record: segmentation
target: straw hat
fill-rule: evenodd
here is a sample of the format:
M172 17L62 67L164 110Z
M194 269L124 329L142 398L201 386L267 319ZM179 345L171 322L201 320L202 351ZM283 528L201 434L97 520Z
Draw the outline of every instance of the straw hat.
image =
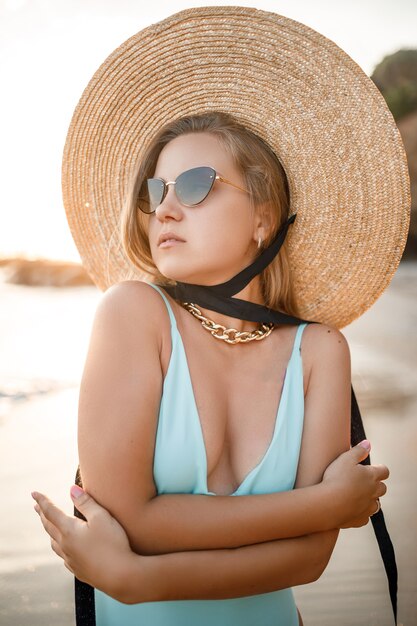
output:
M130 266L118 242L118 220L132 167L160 126L181 116L215 110L226 111L268 143L284 166L290 186L291 212L298 214L287 235L287 248L301 317L342 328L364 313L387 287L397 268L405 246L410 217L410 194L407 162L399 131L379 90L354 61L332 41L303 24L277 14L246 7L216 6L183 10L135 34L110 54L88 83L73 114L64 149L62 172L63 199L69 225L85 268L101 290L125 278ZM138 279L145 276L138 270Z

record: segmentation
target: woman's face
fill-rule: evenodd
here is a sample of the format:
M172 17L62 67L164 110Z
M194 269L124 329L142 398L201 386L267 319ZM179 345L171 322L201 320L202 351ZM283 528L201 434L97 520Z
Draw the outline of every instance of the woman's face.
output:
M203 202L193 207L183 206L176 196L173 185L169 186L164 200L148 218L148 234L152 257L161 274L176 281L207 285L222 283L232 277L252 262L257 252L257 238L262 235L259 231L256 216L251 208L248 194L226 183L215 181L212 189ZM170 141L160 153L154 174L154 178L161 178L165 181L173 181L184 171L201 166L211 166L217 173L245 190L245 182L228 152L213 134L199 132L180 136ZM158 246L158 238L164 232L171 232L184 240L165 247Z

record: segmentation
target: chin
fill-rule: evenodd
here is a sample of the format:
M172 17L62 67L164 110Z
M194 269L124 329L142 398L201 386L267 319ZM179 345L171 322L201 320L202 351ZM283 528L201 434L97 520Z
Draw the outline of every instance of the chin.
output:
M161 263L163 264L157 264L157 267L160 273L167 278L179 282L185 282L192 283L193 281L189 271L187 271L185 267L175 267L171 264Z
M181 259L172 257L170 258L154 259L154 262L161 274L167 278L179 282L208 286L220 284L231 278L234 274L232 270L226 273L224 265L220 268L215 266L211 267L207 260L200 255L199 261L200 265L192 267L192 263L188 257L187 261L184 257ZM201 267L201 263L205 264Z
M181 267L166 266L165 264L157 265L159 272L168 279L176 281L190 284L207 285L207 286L217 284L213 279L208 279L206 271L204 279L202 273L190 272L190 268Z

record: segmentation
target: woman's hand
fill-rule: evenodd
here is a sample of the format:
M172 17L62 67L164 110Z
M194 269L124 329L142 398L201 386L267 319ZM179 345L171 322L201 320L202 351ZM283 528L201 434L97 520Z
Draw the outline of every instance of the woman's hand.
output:
M126 590L125 582L130 563L133 557L141 559L131 551L128 538L122 526L102 507L90 496L79 487L75 485L71 487L71 496L76 507L84 516L87 521L67 515L55 505L51 500L41 493L33 492L32 496L36 501L35 509L39 515L46 532L51 536L51 546L55 553L63 559L65 565L78 579L91 585L101 590L115 598L124 601Z
M359 463L368 456L370 449L370 443L366 439L352 449L342 454L329 465L324 473L322 483L331 489L335 499L335 509L338 513L339 519L338 528L360 527L367 524L370 517L379 510L378 499L385 495L388 487L381 481L389 478L389 469L384 465L363 465Z

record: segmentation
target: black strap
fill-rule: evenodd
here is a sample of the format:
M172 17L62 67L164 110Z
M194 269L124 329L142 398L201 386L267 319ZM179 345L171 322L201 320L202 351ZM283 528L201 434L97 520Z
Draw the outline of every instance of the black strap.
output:
M388 581L390 597L395 620L395 624L397 624L397 590L398 576L394 548L386 526L382 508L377 513L371 516L371 520L378 544L383 561ZM364 428L359 408L353 388L351 386L351 439L352 445L356 445L366 437ZM371 463L370 454L361 463L368 466Z
M94 588L88 584L74 577L75 614L76 622L76 626L96 626L95 601ZM79 466L76 472L75 483L81 487L82 487L82 481ZM87 520L80 511L74 507L74 516L84 520Z
M175 299L184 302L191 302L213 311L225 314L238 319L267 323L272 322L279 324L285 324L318 323L311 320L307 320L288 315L280 311L271 309L265 306L232 297L234 294L238 293L258 274L270 263L277 254L283 243L289 226L297 218L294 213L281 227L271 243L250 265L226 282L212 286L207 286L178 282L174 285L158 285ZM371 519L378 544L388 578L389 590L395 621L397 625L397 570L394 549L386 527L382 510L377 513ZM362 420L355 394L351 385L351 441L352 447L366 438ZM371 464L369 455L362 464Z

